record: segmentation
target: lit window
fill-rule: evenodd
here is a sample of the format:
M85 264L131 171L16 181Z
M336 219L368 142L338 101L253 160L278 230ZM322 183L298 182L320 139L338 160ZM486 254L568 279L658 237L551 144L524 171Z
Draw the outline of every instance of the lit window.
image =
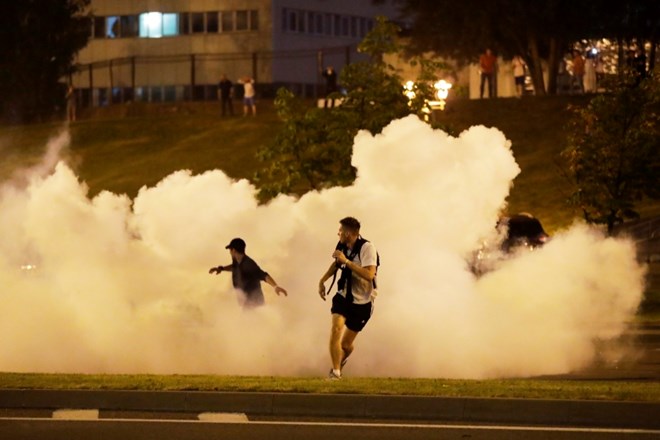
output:
M163 14L159 12L151 12L147 13L140 14L139 19L140 37L154 38L158 38L162 37L163 33Z
M174 13L164 13L163 16L163 36L173 36L178 35L179 26L178 21L178 14Z
M111 16L106 18L106 29L107 31L106 36L109 38L120 38L120 17L116 16Z

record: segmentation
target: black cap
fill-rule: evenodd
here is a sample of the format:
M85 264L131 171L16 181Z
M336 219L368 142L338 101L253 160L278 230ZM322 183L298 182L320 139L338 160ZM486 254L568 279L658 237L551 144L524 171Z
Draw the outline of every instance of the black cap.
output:
M241 253L245 252L246 245L245 241L240 238L235 238L231 240L231 242L224 248L229 249L233 249Z

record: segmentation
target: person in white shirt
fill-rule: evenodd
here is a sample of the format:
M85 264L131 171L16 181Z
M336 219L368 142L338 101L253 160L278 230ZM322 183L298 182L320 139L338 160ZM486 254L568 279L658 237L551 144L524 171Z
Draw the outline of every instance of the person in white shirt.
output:
M256 116L256 109L255 96L256 94L254 84L254 79L250 77L246 77L239 80L238 82L243 85L244 89L243 102L243 113L246 117L251 111L253 116Z
M340 220L339 237L339 242L332 256L334 260L319 282L319 294L324 301L327 294L324 283L341 269L341 276L338 282L338 292L333 296L331 309L332 321L330 344L330 352L332 363L332 367L329 374L329 379L341 379L341 370L354 348L354 342L357 335L364 327L372 315L374 298L377 294L376 285L376 276L379 258L374 245L360 236L360 222L351 216Z

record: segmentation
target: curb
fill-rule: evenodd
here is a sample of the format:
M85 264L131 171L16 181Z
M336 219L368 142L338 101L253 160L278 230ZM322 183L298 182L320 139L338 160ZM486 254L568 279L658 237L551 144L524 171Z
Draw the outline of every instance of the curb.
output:
M493 423L523 425L660 429L660 402L583 401L567 400L477 398L460 398L409 396L236 392L162 391L40 390L0 390L0 409L28 409L55 410L63 408L121 411L177 412L181 413L210 412L245 413L252 416L341 418L378 420L389 419L473 423Z

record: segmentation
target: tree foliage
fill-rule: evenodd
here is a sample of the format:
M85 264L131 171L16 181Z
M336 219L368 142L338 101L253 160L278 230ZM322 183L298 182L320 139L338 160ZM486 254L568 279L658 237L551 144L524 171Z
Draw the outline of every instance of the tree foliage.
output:
M353 139L359 130L367 130L374 134L378 133L392 120L411 114L421 114L426 105L426 100L431 98L432 88L427 79L433 75L429 72L444 68L442 64L425 61L412 60L422 65L420 80L415 89L415 98L409 101L403 93L402 80L393 66L386 63L384 55L401 51L397 38L399 27L380 16L375 27L359 45L358 50L368 55L369 60L354 63L344 67L340 75L340 81L345 94L335 93L328 97L342 100L340 105L330 108L311 108L285 88L278 89L275 105L283 126L272 144L260 150L257 157L266 165L255 177L260 189L260 200L267 200L281 193L302 193L327 187L350 184L355 179L355 170L351 164Z
M525 0L493 0L488 2L471 0L456 2L445 0L400 0L402 10L412 21L410 35L413 52L433 51L439 55L467 63L476 61L485 48L490 48L505 58L520 54L529 66L536 94L554 93L556 89L556 77L561 57L577 40L593 38L609 38L620 41L631 40L656 42L660 29L660 3L646 0L623 0L615 2L600 0L547 0L542 2ZM543 66L548 66L548 85L544 83Z
M59 81L70 72L73 58L78 51L86 45L90 35L91 19L85 12L89 4L89 0L23 0L4 2L0 21L2 28L2 37L0 41L0 90L2 119L15 122L41 120L51 114L64 97L64 90Z
M567 164L568 174L575 188L569 201L580 208L587 222L607 225L608 231L612 231L613 227L626 219L639 217L634 205L646 197L656 199L660 198L660 81L657 75L642 80L631 72L615 80L608 93L595 97L586 108L574 110L575 114L570 129L569 146L561 153Z

